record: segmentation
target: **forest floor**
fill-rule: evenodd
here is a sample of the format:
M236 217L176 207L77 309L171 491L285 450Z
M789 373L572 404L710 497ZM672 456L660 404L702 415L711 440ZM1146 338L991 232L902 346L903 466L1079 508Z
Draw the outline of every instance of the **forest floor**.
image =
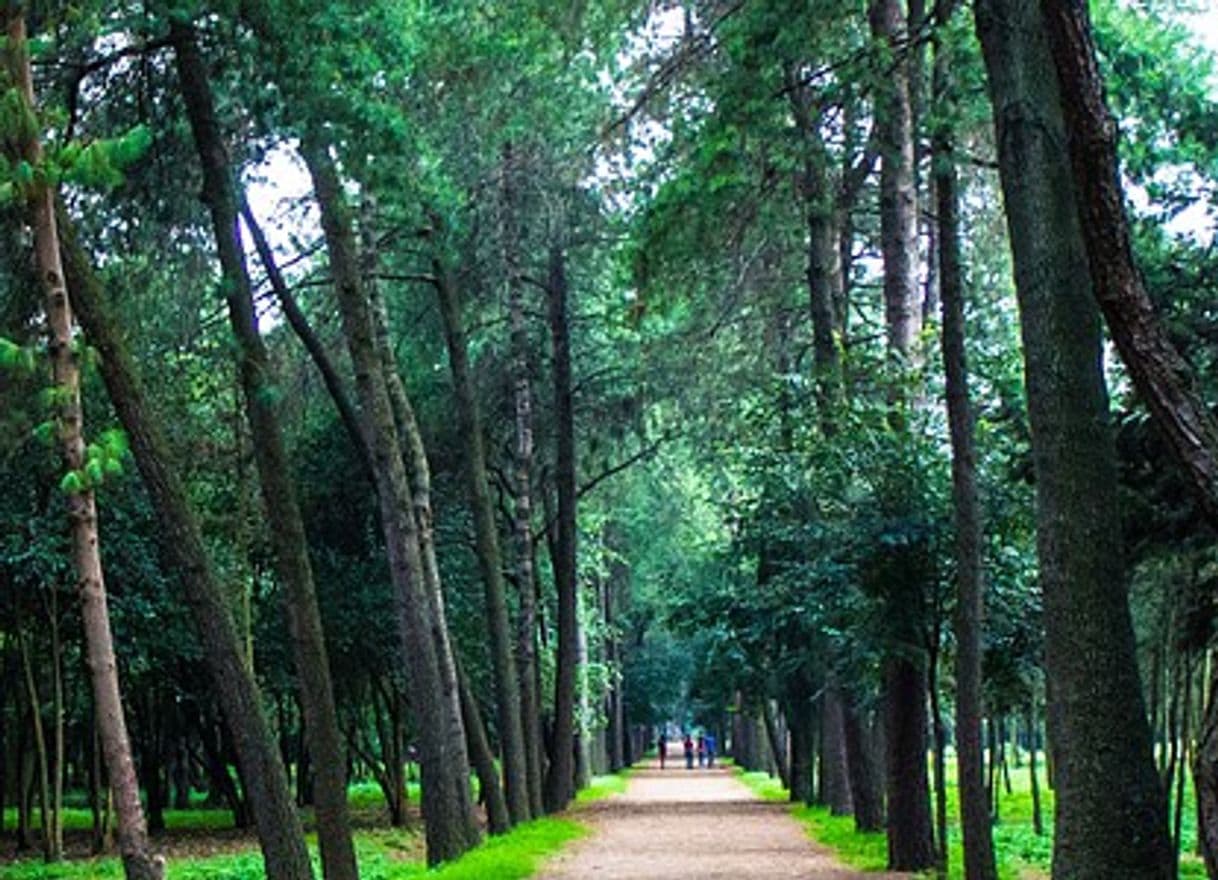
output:
M664 771L654 761L633 771L625 792L587 805L576 813L578 820L589 828L589 834L548 862L537 880L635 880L640 877L661 880L748 878L803 878L807 880L892 880L903 875L861 872L845 867L810 839L785 805L760 799L734 776L730 768L688 769L671 757Z

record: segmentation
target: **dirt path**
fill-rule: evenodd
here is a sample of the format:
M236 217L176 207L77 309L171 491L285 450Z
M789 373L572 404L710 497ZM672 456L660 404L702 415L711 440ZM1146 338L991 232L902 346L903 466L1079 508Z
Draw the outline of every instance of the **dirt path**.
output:
M580 819L593 828L590 835L547 863L540 880L737 880L743 878L825 880L894 880L901 875L862 873L844 867L810 840L783 804L760 801L726 769L687 770L671 757L666 770L660 771L657 763L635 772L625 793L595 803L580 812Z

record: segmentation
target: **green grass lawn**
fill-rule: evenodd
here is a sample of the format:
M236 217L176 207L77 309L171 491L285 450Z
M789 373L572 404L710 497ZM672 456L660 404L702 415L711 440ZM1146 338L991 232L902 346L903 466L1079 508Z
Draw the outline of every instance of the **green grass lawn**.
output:
M1046 834L1036 836L1032 822L1031 780L1026 766L1011 769L1012 793L1002 790L999 803L999 821L993 829L1000 880L1038 880L1049 876L1052 843L1053 793L1047 787L1043 766L1039 768L1040 789ZM884 833L864 834L855 831L852 817L833 817L825 807L792 806L792 813L804 826L811 837L835 852L844 863L864 871L882 871L886 868L887 846ZM1196 843L1195 805L1190 782L1186 787L1182 817L1180 879L1201 880L1206 877L1202 861L1194 855ZM954 757L949 757L947 792L949 832L949 879L962 878L963 873ZM740 772L740 779L764 800L787 801L788 793L778 780L764 773Z
M535 874L544 859L587 831L576 817L557 816L538 819L519 826L506 835L490 837L462 858L433 870L422 863L422 841L418 829L360 829L355 836L362 880L522 880ZM168 866L172 880L264 880L261 853L252 849L230 854L171 859ZM49 865L36 857L0 866L0 880L122 880L120 861L113 857L72 861ZM202 831L231 829L232 819L229 810L196 809L165 812L168 828ZM593 777L591 784L576 795L577 806L624 791L629 770L613 775ZM349 797L354 809L371 810L384 806L376 783L358 783L351 787ZM92 825L88 809L65 809L65 825L72 830L88 830ZM309 834L309 842L320 877L315 835ZM418 803L417 783L410 783L410 801ZM11 829L15 823L14 815L6 826Z

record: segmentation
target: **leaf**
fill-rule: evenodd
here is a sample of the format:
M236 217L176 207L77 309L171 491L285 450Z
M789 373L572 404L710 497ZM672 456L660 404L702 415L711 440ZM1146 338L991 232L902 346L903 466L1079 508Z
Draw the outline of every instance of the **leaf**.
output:
M62 491L67 494L77 494L81 492L85 489L84 481L81 475L78 471L69 471L61 480L59 486Z

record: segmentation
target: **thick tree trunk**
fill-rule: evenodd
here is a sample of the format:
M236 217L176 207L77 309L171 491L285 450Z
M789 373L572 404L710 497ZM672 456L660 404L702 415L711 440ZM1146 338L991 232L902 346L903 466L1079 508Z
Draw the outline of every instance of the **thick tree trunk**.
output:
M1163 878L1174 875L1162 793L1154 768L1151 743L1138 672L1122 554L1115 454L1102 367L1100 329L1068 158L1058 85L1037 0L982 0L977 5L977 24L989 77L1023 337L1037 497L1038 547L1045 616L1050 738L1053 750L1056 799L1053 874L1077 880L1118 877Z
M965 349L965 294L961 261L958 183L955 165L953 133L949 123L939 123L933 135L933 162L937 217L937 252L942 320L941 342L952 457L952 484L955 537L957 603L954 622L956 698L955 735L965 880L996 880L997 874L983 775L983 753L981 737L982 693L981 645L984 608L983 540L977 486L976 446ZM934 91L943 117L950 118L949 108L957 103L949 67L950 51L943 43L954 2L941 0L936 10L938 33L934 64Z
M481 415L470 364L459 294L452 274L437 266L437 289L465 450L469 498L475 526L476 552L483 582L485 611L495 689L498 731L502 753L504 785L510 819L513 825L531 818L527 776L527 764L521 709L521 696L513 649L512 630L508 612L498 528L486 468L486 456Z
M545 783L545 806L550 813L560 810L570 802L574 792L575 709L579 634L576 559L576 472L572 366L570 346L567 283L564 252L560 245L554 243L549 252L548 307L553 363L554 407L556 423L556 473L558 504L553 566L558 603L557 626L558 631L557 662L554 703L555 713L550 763Z
M363 286L352 222L336 169L324 144L310 135L301 149L314 183L344 328L355 371L357 389L375 462L380 513L387 546L414 713L419 730L424 812L429 862L433 864L456 857L477 843L479 835L473 816L468 783L469 765L455 669L444 616L442 595L427 584L411 490L382 365L375 342L368 298Z
M208 206L219 259L232 330L238 342L241 383L257 470L269 524L276 574L286 593L285 610L292 642L309 751L316 760L315 803L323 871L326 880L357 880L358 872L346 797L346 762L338 725L325 642L304 528L277 409L278 395L268 355L260 334L240 231L239 205L226 148L216 116L206 67L189 26L173 25L172 32L182 93L203 172L203 200Z
M164 860L151 853L121 697L100 554L96 503L83 434L79 368L74 347L73 312L65 282L53 191L42 176L27 192L38 273L43 285L44 307L50 331L49 350L55 387L62 392L57 414L58 440L63 462L79 481L67 499L72 558L80 599L87 662L106 763L118 813L119 846L126 876L135 880L159 880L164 874ZM22 5L9 3L4 8L6 42L4 53L9 75L32 121L36 107ZM18 133L21 158L37 169L44 162L39 132L32 128Z
M889 869L899 871L922 870L935 865L929 793L926 740L927 721L926 702L927 677L925 663L909 657L891 656L886 660L884 673L887 793L887 820Z
M1150 409L1173 454L1194 488L1201 509L1212 526L1218 527L1218 423L1197 390L1191 370L1172 343L1146 291L1134 259L1117 154L1118 127L1106 103L1104 84L1098 65L1088 6L1080 0L1042 0L1040 5L1057 75L1082 235L1086 247L1094 293L1118 351L1137 390Z
M232 734L269 877L279 880L302 880L313 877L308 855L283 768L262 705L261 695L246 662L223 588L216 579L183 484L169 465L169 447L150 408L135 366L106 307L105 294L86 255L70 236L70 227L62 226L69 284L78 315L90 341L100 354L99 368L112 401L130 441L134 456L160 524L162 545L180 577L224 715Z

